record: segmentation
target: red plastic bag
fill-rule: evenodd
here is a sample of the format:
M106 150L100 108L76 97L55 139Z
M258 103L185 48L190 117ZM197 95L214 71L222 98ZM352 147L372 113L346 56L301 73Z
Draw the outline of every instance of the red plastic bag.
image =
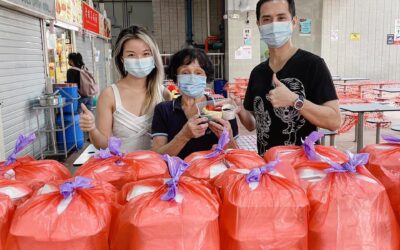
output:
M6 240L9 232L9 228L13 216L14 210L17 205L21 203L25 200L31 195L32 191L28 186L21 182L10 180L4 179L0 179L0 249L5 249Z
M28 200L17 208L11 225L9 237L7 241L7 250L22 250L26 249L35 250L75 249L86 250L104 250L109 249L108 239L112 215L115 209L114 204L116 197L116 190L111 184L99 182L83 177L76 177L69 181L63 182L59 181L50 183L45 185L40 189Z
M117 216L116 222L111 239L111 249L116 250L130 249L141 250L177 249L206 250L219 249L219 237L218 220L219 200L217 195L214 190L206 182L186 177L179 177L187 166L180 160L171 160L175 162L175 167L169 165L172 178L166 182L162 179L148 179L132 183L126 184L121 192L124 197L126 203ZM175 157L172 159L179 159Z
M318 162L301 164L295 167L307 193L311 209L309 220L309 249L315 249L327 250L336 249L399 249L399 237L398 226L386 192L382 184L369 173L363 165L368 155L358 155L354 156L349 153L349 161L343 164L332 163L328 168L325 163Z
M230 168L245 168L250 169L258 167L266 163L256 152L239 149L232 149L224 150L225 145L229 142L229 135L227 131L224 131L219 141L217 148L213 151L213 150L197 152L191 154L184 160L191 165L185 172L183 176L188 176L196 179L207 180L211 180L225 171Z
M379 144L377 145L370 145L365 147L361 152L368 153L370 156L368 164L366 166L369 171L383 184L386 189L398 222L400 225L400 139L397 138L397 143L395 137L392 143ZM388 138L386 135L384 138Z
M222 249L239 249L243 250L247 249L251 250L256 249L307 249L307 219L309 207L307 198L303 190L298 186L286 178L275 169L276 162L270 162L269 164L252 170L244 169L230 169L216 178L215 185L220 188L222 203L220 213L220 223L221 245Z
M58 162L53 160L34 160L31 156L27 156L17 159L16 155L28 145L33 142L36 138L34 134L27 135L29 136L20 135L16 143L16 145L13 151L6 161L0 163L0 176L7 179L22 181L23 182L33 189L39 188L44 184L51 181L56 180L64 180L71 177L69 170L65 166Z
M113 185L120 190L126 183L133 181L154 177L163 177L168 176L168 170L165 162L161 159L161 155L151 151L138 151L133 153L123 154L120 152L121 140L111 137L109 140L109 147L105 150L101 150L98 156L93 157L76 171L75 176L83 176L98 180L107 182Z
M279 159L282 164L286 164L281 173L286 177L292 180L296 183L299 183L298 177L293 168L293 166L310 163L313 164L313 162L318 161L324 165L328 168L329 164L323 161L323 159L327 159L336 162L340 163L344 163L347 159L346 154L338 150L334 147L317 145L313 145L324 135L320 132L312 132L305 140L303 146L280 146L274 147L268 150L264 155L264 160L268 162Z

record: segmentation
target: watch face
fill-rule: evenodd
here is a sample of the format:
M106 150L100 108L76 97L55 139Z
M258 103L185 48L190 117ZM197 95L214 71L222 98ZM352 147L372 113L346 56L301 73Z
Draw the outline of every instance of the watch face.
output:
M297 100L296 101L294 105L295 109L299 110L300 109L303 107L304 103L304 101L300 98Z

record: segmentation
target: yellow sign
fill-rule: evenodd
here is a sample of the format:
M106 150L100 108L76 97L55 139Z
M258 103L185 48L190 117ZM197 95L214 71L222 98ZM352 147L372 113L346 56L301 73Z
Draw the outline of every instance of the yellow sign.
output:
M361 39L361 34L359 33L350 33L350 37L351 41L360 41Z

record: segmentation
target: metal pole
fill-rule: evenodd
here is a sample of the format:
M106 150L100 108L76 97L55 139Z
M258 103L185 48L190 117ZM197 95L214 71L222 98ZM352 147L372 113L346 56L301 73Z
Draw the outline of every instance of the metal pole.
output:
M63 107L61 105L60 109L61 119L61 124L63 136L64 152L65 158L67 158L67 154L68 150L67 151L66 136L66 131L64 121ZM72 111L73 113L73 110Z
M357 152L360 152L363 147L363 141L364 117L364 113L362 112L361 111L358 115L358 121L357 138Z
M75 116L74 112L70 113L72 114L73 130L74 134L74 144L76 149L78 150L77 145L76 129L75 119L74 116ZM73 110L73 101L70 105L72 112Z
M37 123L38 131L39 145L40 149L41 159L44 159L43 154L43 149L41 143L41 132L39 118L39 111L37 108L35 111Z

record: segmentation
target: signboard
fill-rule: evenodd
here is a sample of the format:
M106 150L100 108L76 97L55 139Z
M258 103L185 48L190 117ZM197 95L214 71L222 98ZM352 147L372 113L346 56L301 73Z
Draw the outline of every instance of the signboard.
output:
M71 24L77 26L82 26L82 7L81 0L73 0L75 1L67 0L56 0L56 19L63 22Z
M99 15L99 34L104 37L107 38L111 39L111 23L110 19L107 18L100 14Z
M95 33L98 34L100 30L99 25L99 13L87 4L86 3L82 3L83 19L83 27L84 29Z
M15 5L23 9L25 9L29 11L33 11L41 15L52 18L55 18L55 4L53 0L9 0L5 2L9 2L10 4Z
M394 34L387 34L387 45L393 45L394 43Z

